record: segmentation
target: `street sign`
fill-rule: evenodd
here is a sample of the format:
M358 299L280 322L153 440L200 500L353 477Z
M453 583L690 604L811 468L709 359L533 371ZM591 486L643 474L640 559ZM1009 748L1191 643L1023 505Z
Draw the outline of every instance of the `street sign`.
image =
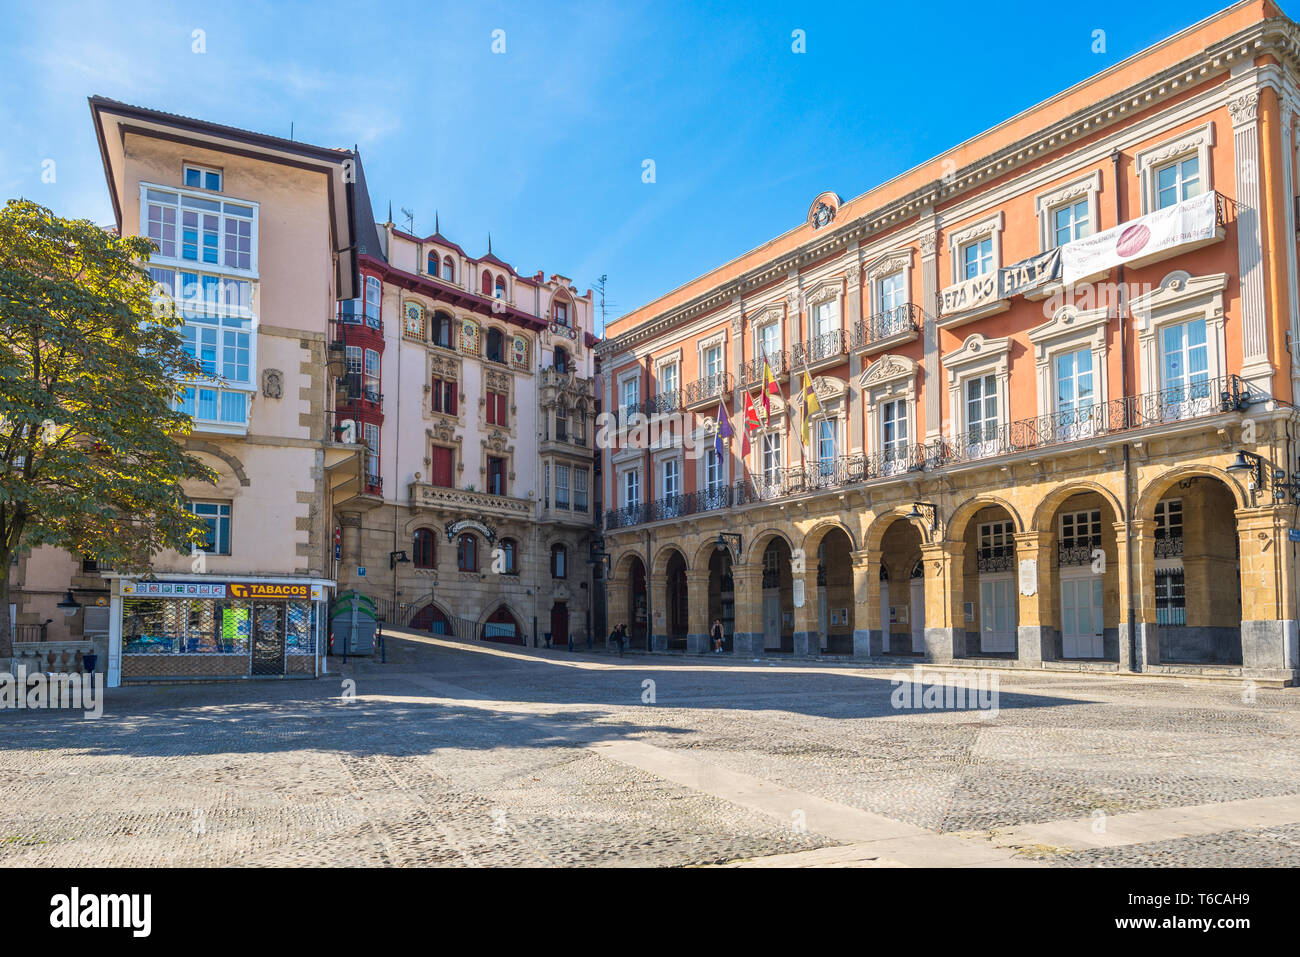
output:
M366 568L363 566L358 566L357 573L359 577L366 577Z
M341 545L336 543L334 547L334 559L337 561L341 559Z
M1288 531L1288 540L1291 542L1300 542L1300 530L1291 527Z

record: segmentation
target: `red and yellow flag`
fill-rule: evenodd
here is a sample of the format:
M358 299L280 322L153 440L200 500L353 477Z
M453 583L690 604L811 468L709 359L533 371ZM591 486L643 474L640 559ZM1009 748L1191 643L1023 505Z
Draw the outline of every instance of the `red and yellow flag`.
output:
M749 435L753 431L757 431L762 427L756 408L753 403L750 395L746 390L744 402L744 420L742 432L742 457L746 457L750 449Z
M764 366L763 389L762 398L765 418L770 418L770 404L769 395L781 396L780 389L765 354L763 359Z

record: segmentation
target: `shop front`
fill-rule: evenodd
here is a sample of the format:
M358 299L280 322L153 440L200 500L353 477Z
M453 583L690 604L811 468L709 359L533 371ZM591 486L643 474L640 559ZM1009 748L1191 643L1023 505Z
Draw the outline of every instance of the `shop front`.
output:
M151 577L147 580L114 577L111 600L108 681L110 687L134 681L314 677L323 673L324 636L327 619L325 602L333 581L271 578L217 580L192 576L188 578Z

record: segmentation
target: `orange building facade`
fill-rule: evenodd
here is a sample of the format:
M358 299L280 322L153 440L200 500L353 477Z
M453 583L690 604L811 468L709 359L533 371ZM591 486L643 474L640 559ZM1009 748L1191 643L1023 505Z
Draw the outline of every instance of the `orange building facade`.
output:
M635 645L702 653L712 621L720 618L735 654L826 654L1009 666L1227 674L1290 683L1297 678L1296 487L1297 189L1300 29L1269 2L1240 2L849 202L828 191L815 198L803 224L610 324L600 350L607 422L603 471L610 622L627 622ZM763 389L767 365L780 394ZM748 404L759 425L745 428Z

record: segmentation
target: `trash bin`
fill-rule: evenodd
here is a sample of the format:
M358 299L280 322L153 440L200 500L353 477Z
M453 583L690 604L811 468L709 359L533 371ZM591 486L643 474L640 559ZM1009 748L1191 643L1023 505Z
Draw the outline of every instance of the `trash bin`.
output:
M330 608L330 622L331 630L330 653L340 655L345 653L353 655L373 655L377 615L373 600L359 592L351 591L338 595Z

